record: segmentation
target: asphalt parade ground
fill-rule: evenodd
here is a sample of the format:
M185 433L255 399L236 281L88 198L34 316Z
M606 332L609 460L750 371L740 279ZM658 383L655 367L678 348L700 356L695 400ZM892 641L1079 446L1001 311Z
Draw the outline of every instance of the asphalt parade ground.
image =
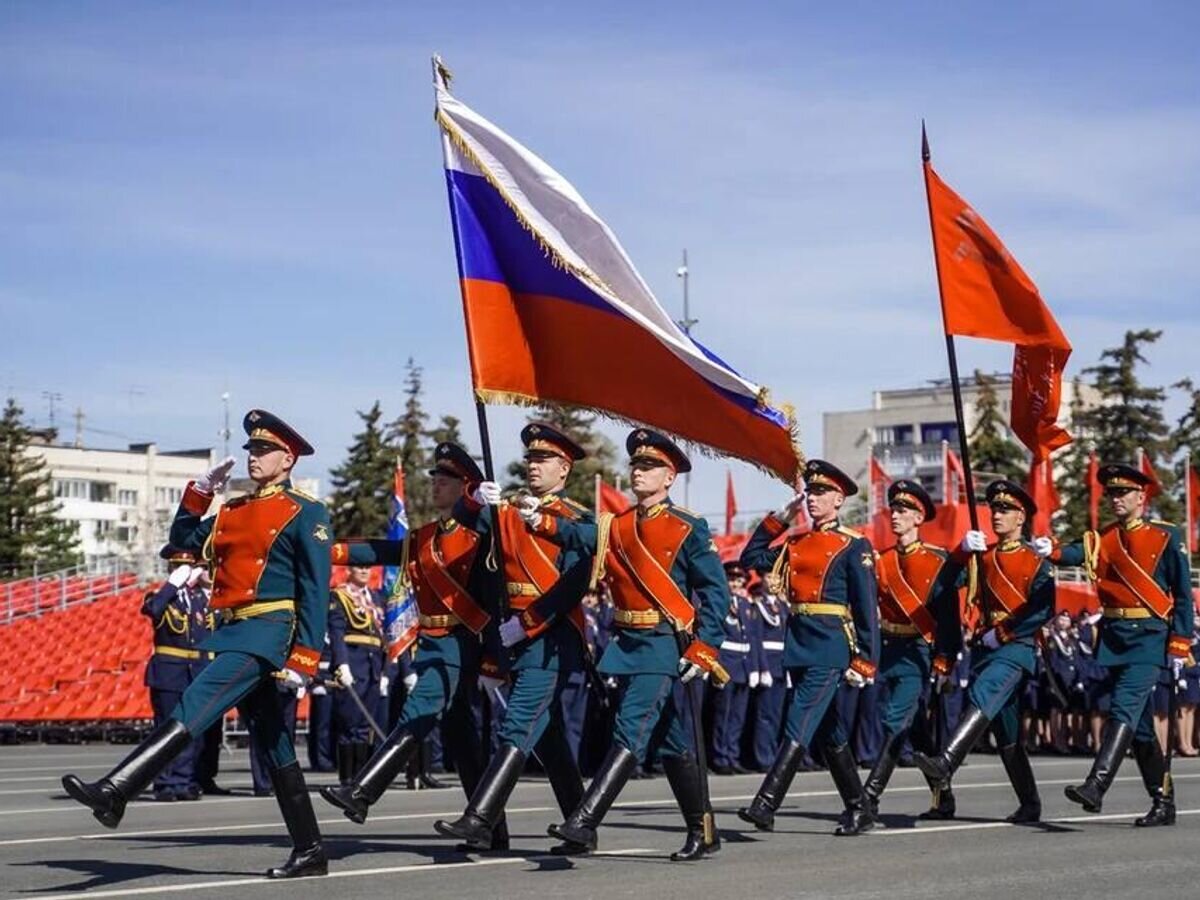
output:
M1200 760L1180 758L1175 765L1180 820L1174 828L1134 829L1131 821L1149 806L1132 758L1126 761L1100 815L1086 815L1062 796L1063 786L1083 779L1091 762L1086 758L1035 758L1046 818L1041 826L1009 826L1002 819L1017 805L998 758L973 755L955 782L961 819L943 823L917 823L913 817L928 803L928 792L917 769L898 769L882 805L882 826L856 839L831 835L841 804L825 771L799 774L772 834L757 834L734 815L760 783L757 774L710 779L724 845L720 853L697 863L671 863L667 856L682 843L682 825L664 777L629 783L601 831L601 854L569 860L550 856L545 827L560 818L547 783L529 778L518 785L508 808L513 850L503 854L466 856L432 830L434 819L458 815L464 800L456 782L446 790L389 790L364 826L355 826L314 795L331 860L329 878L278 882L260 874L286 857L289 845L274 799L252 797L245 750L223 755L219 782L238 794L187 803L131 803L120 830L108 831L64 795L58 780L65 771L99 778L129 747L0 746L0 896L52 900L59 897L154 897L186 893L192 898L392 898L399 896L474 898L543 897L735 898L977 898L1194 897L1200 884ZM333 776L309 776L313 789Z

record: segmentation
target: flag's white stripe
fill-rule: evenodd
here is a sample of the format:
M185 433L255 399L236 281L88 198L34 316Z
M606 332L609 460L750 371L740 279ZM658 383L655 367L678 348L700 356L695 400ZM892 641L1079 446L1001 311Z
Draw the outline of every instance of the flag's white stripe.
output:
M750 398L757 398L761 388L704 355L662 308L611 231L565 178L540 158L440 87L437 91L438 111L487 171L486 176L501 188L542 240L574 268L590 276L586 283L605 301L649 331L706 380L726 390ZM469 174L482 174L443 134L446 167Z

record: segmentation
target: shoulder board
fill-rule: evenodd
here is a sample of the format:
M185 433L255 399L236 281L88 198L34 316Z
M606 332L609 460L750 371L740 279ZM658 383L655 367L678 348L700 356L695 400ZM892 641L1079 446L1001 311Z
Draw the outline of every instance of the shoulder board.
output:
M315 503L321 502L315 497L300 489L293 486L288 488L289 493L307 501Z
M935 545L922 542L922 548L925 550L943 558L947 558L949 555L949 551L945 548Z
M1176 524L1169 521L1158 519L1151 519L1148 521L1152 524L1162 527L1169 528L1174 528L1178 526L1174 525Z
M702 519L700 515L685 507L674 505L667 507L665 511L676 516L676 517L693 524Z
M865 539L865 535L861 532L842 525L839 525L836 530L839 533L855 539Z
M563 496L559 498L563 504L577 511L585 512L589 511L587 507L571 498L569 497Z

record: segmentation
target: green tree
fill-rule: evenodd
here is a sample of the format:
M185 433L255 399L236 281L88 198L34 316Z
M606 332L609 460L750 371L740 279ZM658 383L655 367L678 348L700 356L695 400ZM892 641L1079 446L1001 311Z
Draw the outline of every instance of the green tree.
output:
M1090 493L1087 476L1090 457L1093 450L1092 437L1084 420L1085 411L1081 394L1082 379L1078 377L1074 380L1074 387L1069 408L1070 416L1069 430L1075 440L1055 459L1055 467L1061 467L1062 474L1055 479L1062 506L1054 521L1056 533L1074 540L1090 527ZM1103 503L1100 511L1104 515Z
M587 457L573 465L565 490L565 495L591 509L595 503L595 475L598 473L611 484L615 479L616 449L612 442L595 428L598 415L578 408L553 406L540 408L529 416L529 421L545 422L567 434L587 452ZM525 464L520 459L507 466L508 481L505 486L507 490L518 490L525 485Z
M1007 436L1005 419L1001 411L994 380L975 369L974 378L979 390L975 403L976 416L974 425L968 435L968 446L971 458L972 473L976 481L997 476L1011 479L1023 484L1028 473L1027 455L1020 445Z
M1143 450L1162 481L1163 491L1152 503L1157 512L1165 518L1178 520L1180 505L1171 492L1176 480L1170 464L1173 451L1170 429L1164 417L1163 406L1166 396L1164 388L1142 385L1137 372L1138 364L1148 364L1142 348L1154 343L1161 337L1162 331L1144 329L1139 331L1126 331L1122 346L1103 350L1099 364L1083 370L1083 374L1092 376L1101 401L1082 415L1083 423L1094 436L1095 446L1102 462L1126 462L1136 465L1138 450Z
M80 559L77 525L56 516L59 506L53 495L51 476L43 456L29 453L32 435L22 420L23 411L13 398L9 398L0 421L0 573L4 576L23 577L33 573L35 561L40 571L50 571L77 564Z
M386 442L398 454L405 478L405 497L406 511L410 527L415 528L437 516L432 507L429 474L429 457L426 446L426 424L428 417L421 400L423 389L422 370L410 356L406 364L404 413L389 426Z
M370 411L358 413L364 429L354 436L346 461L331 472L333 491L330 503L330 510L335 533L341 536L381 536L386 532L390 509L389 501L392 491L396 454L387 444L380 422L382 413L379 402L375 401Z
M442 415L438 425L426 432L431 448L442 442L451 442L463 446L463 441L461 433L461 422L457 417L450 415Z

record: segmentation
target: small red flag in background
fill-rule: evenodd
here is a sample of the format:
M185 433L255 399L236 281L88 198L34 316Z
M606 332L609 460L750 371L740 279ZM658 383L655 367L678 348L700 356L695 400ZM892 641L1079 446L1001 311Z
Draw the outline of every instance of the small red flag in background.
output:
M1089 456L1086 479L1088 487L1090 529L1097 530L1099 526L1099 515L1101 488L1098 477L1099 465L1097 454L1093 451Z
M727 470L726 502L725 503L725 534L730 536L733 532L733 521L738 511L731 471Z
M945 333L1004 341L1015 344L1011 424L1014 432L1038 460L1070 442L1071 436L1057 424L1063 370L1072 348L1035 286L981 216L939 178L926 157L924 165L944 321Z
M1145 491L1147 501L1154 500L1152 499L1162 493L1162 487L1161 482L1148 455L1143 450L1139 450L1139 468L1143 475L1151 479L1151 484L1146 486Z
M878 460L872 455L869 462L869 514L874 515L887 509L888 505L887 498L887 490L892 480Z
M626 495L613 486L601 480L598 486L598 505L600 511L619 515L629 509L632 505Z
M1052 463L1046 458L1041 460L1034 460L1031 465L1026 489L1037 507L1032 524L1033 534L1039 536L1049 535L1051 531L1051 519L1053 514L1060 506L1060 499L1054 483Z
M949 448L948 442L943 441L943 503L950 504L958 503L965 490L965 469L961 459L957 453Z

